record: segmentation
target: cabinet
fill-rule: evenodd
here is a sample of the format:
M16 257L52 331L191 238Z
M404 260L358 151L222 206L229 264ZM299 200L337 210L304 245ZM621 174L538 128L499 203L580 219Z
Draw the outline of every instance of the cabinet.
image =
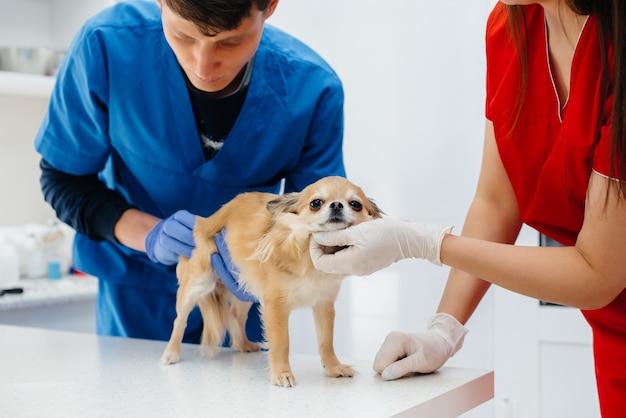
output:
M600 418L594 370L591 329L578 309L560 306L542 304L538 301L500 288L494 288L495 332L494 364L497 378L496 391L496 417L501 418L558 418L581 417ZM518 245L537 245L537 232L526 227L518 241Z

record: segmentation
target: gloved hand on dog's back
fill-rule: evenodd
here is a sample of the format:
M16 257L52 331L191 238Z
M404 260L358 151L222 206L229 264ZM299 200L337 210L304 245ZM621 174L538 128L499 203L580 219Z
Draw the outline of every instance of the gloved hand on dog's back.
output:
M195 247L195 243L193 232L197 217L186 210L179 210L169 217L158 222L148 234L145 240L146 253L151 261L167 265L172 265L177 263L180 255L187 257L191 256L192 251Z
M314 233L310 242L310 253L313 263L317 269L330 273L357 275L367 275L375 272L405 258L419 258L426 259L435 264L441 266L440 253L441 243L445 234L451 232L453 226L445 226L434 224L418 223L391 218L380 218L358 224L342 230ZM327 251L329 247L347 247L334 252Z
M240 300L246 302L256 302L258 301L255 296L240 287L238 280L239 275L239 271L237 267L232 261L228 247L225 241L226 229L222 229L220 233L214 236L215 243L218 249L218 252L211 255L211 261L214 269L223 283L229 290L234 295Z

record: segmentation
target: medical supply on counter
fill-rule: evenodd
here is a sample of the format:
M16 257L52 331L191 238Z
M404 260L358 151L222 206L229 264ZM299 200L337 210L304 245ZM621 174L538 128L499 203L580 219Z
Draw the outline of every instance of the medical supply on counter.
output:
M42 239L46 261L47 271L47 278L55 280L61 279L64 273L62 265L64 254L63 256L65 236L63 232L60 228L60 222L55 220L49 223L49 228L43 236Z
M47 274L49 279L54 280L58 280L62 278L63 274L61 266L61 261L58 259L52 259L47 262Z
M23 250L24 262L23 277L29 279L42 278L46 276L47 270L46 261L43 248L40 239L31 233L25 238Z
M6 294L22 294L24 291L25 290L21 287L15 287L11 288L8 288L0 289L0 297L5 295Z
M10 259L14 261L13 255L17 254L18 272L17 278L11 272L11 280L47 278L56 280L69 273L71 269L71 247L74 230L54 218L46 224L27 224L20 226L0 226L0 255L4 256L4 248L9 245L14 250L8 252ZM6 269L2 263L0 267L0 281L5 283L9 280L4 278Z
M11 284L17 282L20 278L20 263L19 256L14 246L3 241L0 245L0 284Z

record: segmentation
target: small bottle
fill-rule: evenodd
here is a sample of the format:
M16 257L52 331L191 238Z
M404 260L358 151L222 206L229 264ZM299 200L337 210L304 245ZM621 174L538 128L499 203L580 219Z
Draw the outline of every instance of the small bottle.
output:
M0 243L0 285L13 284L20 280L20 261L19 256L15 248L11 245L4 243Z
M47 274L49 279L56 280L61 279L63 275L62 266L63 259L64 239L65 238L63 232L60 227L59 222L55 220L50 222L49 230L43 235L43 242L45 250L47 269Z
M34 234L29 234L24 241L25 270L24 273L25 278L30 279L44 278L47 274L47 261L44 252L43 244L36 238Z
M63 274L62 272L61 261L59 258L53 258L48 260L47 265L47 274L49 279L54 280L58 280L62 278Z

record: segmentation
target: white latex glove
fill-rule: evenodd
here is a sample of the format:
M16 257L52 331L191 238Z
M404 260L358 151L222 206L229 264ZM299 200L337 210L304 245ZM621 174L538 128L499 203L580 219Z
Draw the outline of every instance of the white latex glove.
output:
M417 223L391 218L382 218L362 223L342 230L314 233L310 242L310 253L313 263L317 269L334 274L368 275L404 258L424 258L437 265L441 266L440 253L441 243L445 234L451 232L453 226L445 226L434 224ZM329 248L347 247L333 253Z
M394 331L387 336L375 358L373 366L374 370L380 374L384 380L393 380L414 372L423 373L431 373L439 368L462 347L463 342L468 330L451 315L440 312L429 319L427 331L423 333L410 334Z

